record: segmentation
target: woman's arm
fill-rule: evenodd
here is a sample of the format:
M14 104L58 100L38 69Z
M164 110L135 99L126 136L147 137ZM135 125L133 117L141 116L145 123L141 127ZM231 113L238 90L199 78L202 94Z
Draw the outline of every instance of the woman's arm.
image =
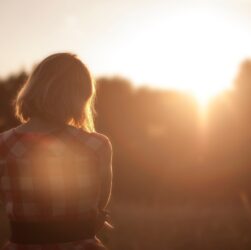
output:
M101 184L100 197L98 207L100 210L104 210L107 206L109 202L111 196L112 184L113 171L112 170L112 160L113 154L112 145L108 137L105 137L100 159L101 175Z
M0 133L0 179L2 175L4 170L4 167L6 163L4 156L4 150L3 146L2 133ZM3 198L2 196L1 187L0 188L0 206L2 205L1 202Z

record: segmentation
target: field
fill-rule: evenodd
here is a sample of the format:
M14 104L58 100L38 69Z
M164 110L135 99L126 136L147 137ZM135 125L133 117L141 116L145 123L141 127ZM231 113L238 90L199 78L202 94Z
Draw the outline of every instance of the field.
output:
M118 204L112 204L111 209L113 221L114 229L110 231L106 231L102 233L101 237L110 250L191 250L205 250L209 249L218 250L246 250L251 249L251 223L249 211L242 204L236 205L227 204L207 205L193 205L189 204L164 206L154 205L124 204L120 203ZM8 229L7 220L1 210L0 220L1 222L0 227L1 233L0 242L1 246L8 235Z
M116 229L112 234L110 242L111 249L128 250L146 250L150 249L169 250L187 250L204 249L225 250L237 249L241 250L247 249L251 249L251 222L248 214L243 206L221 205L216 205L212 206L206 205L188 205L176 205L163 207L157 206L114 206L113 210L114 222Z

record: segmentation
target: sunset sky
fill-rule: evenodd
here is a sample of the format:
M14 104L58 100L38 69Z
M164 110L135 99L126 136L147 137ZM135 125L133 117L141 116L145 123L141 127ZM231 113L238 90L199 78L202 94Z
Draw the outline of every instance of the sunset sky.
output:
M0 0L0 29L1 33L0 46L0 76L5 77L22 69L30 70L33 65L51 53L62 51L70 51L76 53L89 67L95 76L106 75L122 75L132 80L136 85L147 84L151 86L196 91L216 92L229 86L235 73L237 66L244 58L251 57L251 0L202 1L184 0L129 0L125 1L111 0L45 0L41 1L35 0Z

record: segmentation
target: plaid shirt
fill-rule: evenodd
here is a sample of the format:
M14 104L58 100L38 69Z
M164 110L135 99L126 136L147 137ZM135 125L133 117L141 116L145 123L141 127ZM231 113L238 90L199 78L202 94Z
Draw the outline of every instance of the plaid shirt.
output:
M56 130L50 133L18 132L14 129L12 129L0 134L0 191L3 198L3 203L9 219L15 221L32 221L30 222L65 220L66 219L76 220L92 209L98 209L99 205L102 201L103 191L107 190L105 196L109 195L110 184L106 182L104 177L111 166L111 144L109 140L105 135L97 133L88 133L70 126L65 128ZM97 247L92 249L103 249L102 245L98 239L92 239L79 242L71 242L46 245L26 245L16 244L9 242L5 245L4 250L11 249L23 250L44 249L90 249L86 246Z

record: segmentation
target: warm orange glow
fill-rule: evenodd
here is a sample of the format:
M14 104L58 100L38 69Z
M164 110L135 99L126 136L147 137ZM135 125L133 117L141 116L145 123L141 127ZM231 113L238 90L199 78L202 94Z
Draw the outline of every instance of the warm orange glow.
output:
M122 52L114 57L117 66L124 69L125 75L130 77L135 82L148 84L152 86L167 89L169 88L188 92L196 97L200 105L206 106L211 98L223 91L230 88L239 63L247 54L247 42L251 40L244 27L230 16L224 15L224 10L218 10L207 8L202 9L188 9L176 11L170 16L162 16L161 13L147 25L139 31L130 34L130 40L125 41Z

